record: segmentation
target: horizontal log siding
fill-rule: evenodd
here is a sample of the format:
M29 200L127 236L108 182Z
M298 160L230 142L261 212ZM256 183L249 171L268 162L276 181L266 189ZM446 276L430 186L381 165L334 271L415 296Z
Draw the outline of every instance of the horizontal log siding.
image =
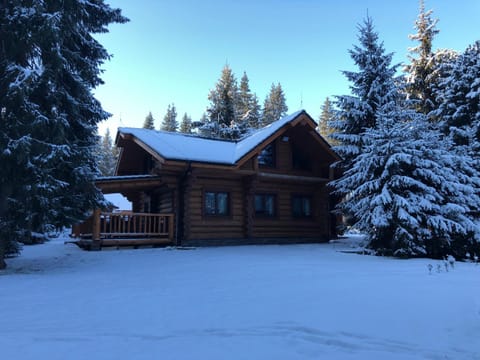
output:
M277 212L276 217L270 218L254 217L253 236L257 238L288 237L299 237L306 238L310 237L327 238L329 234L328 190L324 186L318 185L304 185L296 183L285 184L279 183L271 183L267 184L260 182L257 186L257 193L271 193L276 194L277 204ZM306 219L294 218L292 214L292 196L296 194L312 195L312 205L313 217Z
M266 183L260 181L257 186L256 193L263 193L276 194L277 204L277 213L275 219L256 217L253 220L252 238L313 238L326 240L329 235L328 191L325 186L317 184L309 184L270 182ZM241 179L208 179L199 177L192 189L190 200L190 239L246 239L245 220L245 189ZM203 197L205 190L218 191L228 191L230 195L230 217L216 217L204 216ZM292 216L292 194L299 194L312 195L312 205L313 217L306 219L297 219Z
M155 212L162 213L174 213L174 201L173 203L174 195L174 191L172 190L170 191L166 191L161 193L157 195L158 197L158 207Z
M199 177L192 189L190 199L190 239L199 239L240 238L244 238L244 232L243 185L241 179L209 179ZM203 207L204 203L203 199L204 191L222 191L229 192L230 196L230 215L226 217L205 216Z

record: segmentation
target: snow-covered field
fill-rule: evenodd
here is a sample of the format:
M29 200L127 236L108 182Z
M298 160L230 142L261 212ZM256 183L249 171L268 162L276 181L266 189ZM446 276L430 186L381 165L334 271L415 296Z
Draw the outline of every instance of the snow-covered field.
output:
M2 359L228 359L480 359L480 265L456 262L455 269L446 272L442 262L426 260L398 260L339 252L346 244L202 248L190 250L150 249L85 252L58 239L46 244L25 248L20 257L8 260L8 269L0 272L0 353ZM430 275L427 264L434 266Z

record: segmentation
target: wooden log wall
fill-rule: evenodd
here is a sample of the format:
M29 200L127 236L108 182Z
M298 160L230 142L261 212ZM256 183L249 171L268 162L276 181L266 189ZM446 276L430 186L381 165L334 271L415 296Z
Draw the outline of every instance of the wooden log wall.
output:
M271 218L266 218L256 217L254 221L253 236L259 238L282 237L329 237L329 223L330 215L328 210L329 206L328 192L323 185L317 184L311 184L285 183L278 182L274 183L258 183L256 193L276 194L277 208L277 213L275 217ZM292 198L294 194L312 196L312 218L294 218L292 212Z

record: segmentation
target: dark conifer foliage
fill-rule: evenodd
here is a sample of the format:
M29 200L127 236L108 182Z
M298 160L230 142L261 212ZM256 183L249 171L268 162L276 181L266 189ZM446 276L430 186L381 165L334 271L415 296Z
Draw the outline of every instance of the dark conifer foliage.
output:
M100 205L104 201L92 181L97 173L95 151L97 143L97 124L109 116L93 96L92 90L102 83L100 65L111 57L92 35L107 32L108 24L126 22L119 9L113 9L102 1L64 1L48 0L40 1L10 0L1 2L0 11L0 161L2 168L0 179L0 268L5 266L3 259L7 249L12 249L14 241L28 241L38 233L43 233L54 227L70 225L83 219L89 210Z
M169 105L168 106L167 111L165 115L161 126L161 130L165 131L176 132L178 127L177 114L176 108L174 104L173 103Z
M236 107L238 123L241 128L242 133L244 133L250 129L256 129L260 127L260 115L261 109L256 94L251 91L247 74L245 71L241 79Z
M415 29L417 29L417 33L409 36L410 39L418 42L418 45L408 50L413 54L409 56L411 62L404 67L407 74L407 85L406 89L410 99L417 110L427 115L436 108L436 101L433 93L433 89L438 78L436 68L439 66L438 61L442 58L436 56L432 49L434 37L440 32L436 27L438 20L432 18L432 10L426 11L424 0L420 0L419 13L417 20L415 22Z
M359 71L344 71L343 73L350 82L351 95L337 96L335 104L338 110L335 121L330 125L337 130L330 136L341 144L334 148L343 159L343 167L348 168L361 151L361 134L367 129L375 127L377 122L377 110L387 103L393 100L391 96L396 96L396 93L391 91L397 66L391 66L392 53L386 54L383 44L379 39L371 18L367 17L358 28L359 33L358 37L359 45L355 45L353 49L349 51L350 55Z
M110 130L107 128L104 136L100 138L98 146L98 166L101 176L113 176L115 172L116 165L118 157L118 151L116 147L113 143L113 140L110 134Z
M318 127L318 131L327 142L331 145L337 145L340 143L331 137L335 130L332 125L335 120L335 113L334 109L333 104L328 97L327 97L321 107L321 113L319 118Z
M262 118L262 126L265 126L281 118L286 115L288 111L288 107L286 104L286 98L280 83L272 84L270 91L266 98L264 102Z
M151 129L151 130L155 129L154 122L155 121L153 116L151 112L149 112L145 119L143 124L143 128L147 129Z
M207 121L201 126L200 130L201 134L212 137L227 139L238 139L241 135L242 131L238 122L238 112L237 108L239 96L239 91L236 78L228 64L222 69L221 77L217 82L214 89L211 90L208 96L210 104L207 110Z
M190 116L186 113L185 113L180 124L180 128L179 130L181 133L190 134L192 133L192 120Z

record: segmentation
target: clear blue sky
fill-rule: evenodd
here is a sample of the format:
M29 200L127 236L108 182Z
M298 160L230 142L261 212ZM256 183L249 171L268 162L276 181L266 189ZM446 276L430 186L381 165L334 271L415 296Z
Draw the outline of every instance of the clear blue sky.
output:
M413 26L418 14L418 0L225 0L204 1L164 0L106 0L113 7L119 7L131 21L127 24L111 25L109 34L96 36L114 57L103 66L105 84L94 91L105 109L114 115L98 127L101 134L109 127L114 135L118 126L141 126L149 110L153 113L158 128L169 104L175 103L180 118L186 111L195 120L199 119L209 103L207 97L219 77L223 66L228 63L239 80L246 70L253 91L257 94L262 105L273 81L280 82L285 92L290 113L303 107L315 120L320 112L320 107L327 96L349 94L349 85L340 71L355 70L347 51L357 42L357 26L369 13L388 53L395 52L394 63L407 62L407 48L417 45L407 37L414 32ZM437 27L440 31L434 42L434 48L449 48L461 51L480 37L480 0L426 0L426 8L434 10L433 17L440 20Z

